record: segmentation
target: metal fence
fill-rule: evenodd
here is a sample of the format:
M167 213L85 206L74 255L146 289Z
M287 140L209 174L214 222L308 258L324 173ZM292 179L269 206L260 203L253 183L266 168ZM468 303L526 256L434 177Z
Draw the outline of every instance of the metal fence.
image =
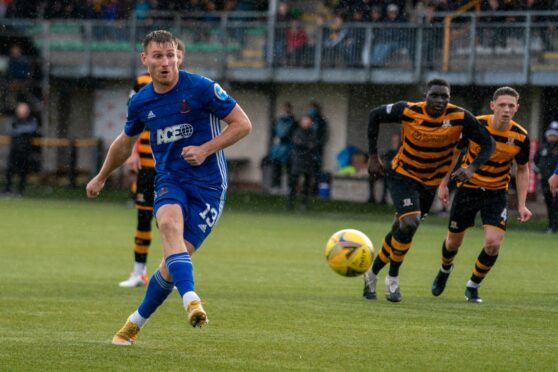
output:
M2 30L27 35L41 52L46 74L67 77L132 77L142 68L137 57L144 35L151 30L164 28L173 32L185 42L187 51L186 62L187 68L221 79L256 81L287 80L315 81L333 79L350 82L356 79L373 81L392 78L394 83L419 81L432 72L458 76L466 83L474 83L493 73L513 74L518 83L550 83L546 78L533 79L534 74L558 71L558 12L533 12L479 13L469 12L461 14L449 13L439 14L438 20L446 16L446 21L433 24L420 23L346 23L334 29L329 25L318 25L312 22L294 21L280 24L265 12L180 14L159 12L144 18L133 17L123 21L77 20L50 21L44 20L0 20Z

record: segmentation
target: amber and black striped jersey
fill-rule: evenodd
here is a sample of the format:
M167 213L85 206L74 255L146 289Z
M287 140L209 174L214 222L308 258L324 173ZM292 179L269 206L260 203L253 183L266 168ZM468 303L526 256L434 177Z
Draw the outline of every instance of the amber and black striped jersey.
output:
M396 103L382 106L371 111L369 121L369 128L370 154L377 154L377 139L379 123L401 122L402 140L401 147L392 162L392 169L396 172L413 179L426 186L438 186L444 177L450 170L453 155L461 137L476 139L478 143L482 144L484 151L478 159L479 164L487 160L493 147L489 135L470 112L449 103L444 114L438 117L431 117L426 111L426 102L413 103L401 101Z
M136 148L139 154L140 160L140 164L142 168L155 168L155 161L153 157L152 150L149 143L150 133L147 129L146 131L142 132L136 144ZM137 75L136 79L135 84L130 94L129 99L135 94L142 88L151 82L152 82L152 77L147 73Z
M514 121L511 121L509 128L505 130L498 130L492 125L493 115L484 115L476 117L480 122L490 133L496 144L496 148L488 161L478 168L470 179L460 186L472 188L482 188L494 190L501 189L507 189L511 178L511 173L512 165L514 158L518 165L524 165L529 161L530 149L530 142L527 131L520 125ZM465 167L469 165L479 151L479 146L474 140L470 139L459 143L459 148L468 148L463 157L462 166Z

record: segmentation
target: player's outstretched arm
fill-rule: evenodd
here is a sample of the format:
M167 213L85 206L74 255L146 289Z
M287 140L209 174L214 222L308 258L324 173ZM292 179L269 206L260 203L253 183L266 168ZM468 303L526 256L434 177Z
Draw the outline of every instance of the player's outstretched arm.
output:
M526 164L517 164L516 175L516 184L518 203L518 218L521 223L527 222L531 218L532 214L530 210L526 206L526 201L528 189L529 177L529 170L527 162Z
M86 193L89 198L93 198L97 197L103 188L107 178L112 172L123 164L129 157L131 153L137 137L131 137L122 132L113 142L110 147L102 167L98 174L86 185Z
M220 150L230 146L246 136L251 132L252 126L250 120L246 114L237 103L233 110L223 119L228 126L222 131L220 135L207 142L200 146L187 146L182 149L182 157L191 165L197 166L202 164L207 157Z

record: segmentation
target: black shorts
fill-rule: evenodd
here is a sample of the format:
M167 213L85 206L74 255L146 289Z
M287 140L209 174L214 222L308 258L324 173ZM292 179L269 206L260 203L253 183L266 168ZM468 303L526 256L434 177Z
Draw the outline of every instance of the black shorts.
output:
M402 175L394 171L391 171L386 174L391 196L398 216L399 217L409 214L420 212L421 218L425 216L429 212L435 197L437 189L435 186L426 186L408 177Z
M507 190L503 189L499 190L491 190L463 187L459 187L456 192L453 201L450 213L449 223L448 227L450 232L459 233L464 231L468 228L474 226L476 214L480 211L482 223L484 225L488 225L497 227L505 231L507 219Z
M134 200L136 205L139 209L145 209L152 210L154 202L154 186L156 171L152 168L141 168L138 172L136 184L136 192L134 196Z

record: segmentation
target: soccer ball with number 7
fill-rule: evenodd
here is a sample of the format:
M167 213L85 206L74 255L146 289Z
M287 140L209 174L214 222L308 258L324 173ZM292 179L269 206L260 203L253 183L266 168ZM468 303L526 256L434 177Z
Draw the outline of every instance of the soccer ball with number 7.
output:
M362 275L370 268L374 257L374 250L373 245L369 238L363 233L357 230L351 229L345 229L337 232L332 235L326 244L325 253L326 259L331 269L342 276L351 277Z

